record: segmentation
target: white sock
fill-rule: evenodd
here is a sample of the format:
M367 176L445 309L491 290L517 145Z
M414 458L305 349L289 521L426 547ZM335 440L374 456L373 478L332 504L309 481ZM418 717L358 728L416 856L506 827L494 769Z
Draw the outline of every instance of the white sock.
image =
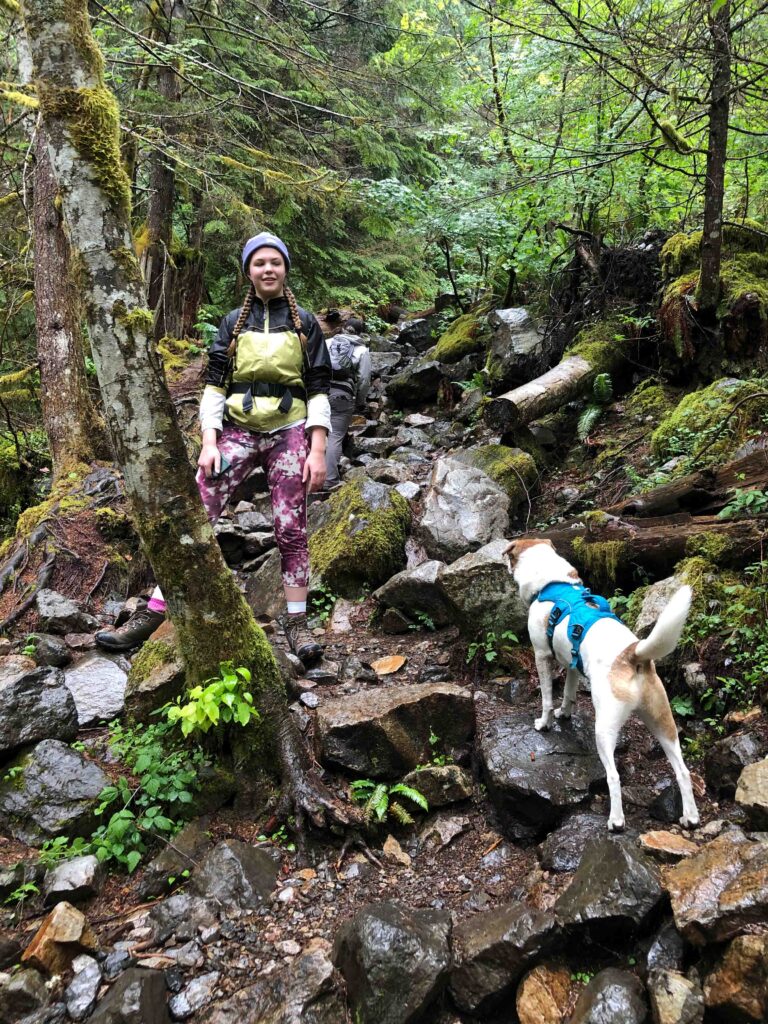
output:
M289 615L306 614L306 600L302 601L287 601L287 611Z

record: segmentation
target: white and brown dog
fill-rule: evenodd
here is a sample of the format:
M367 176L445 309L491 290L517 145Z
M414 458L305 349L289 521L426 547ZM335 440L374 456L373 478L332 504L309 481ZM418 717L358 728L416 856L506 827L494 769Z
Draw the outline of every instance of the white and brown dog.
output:
M683 761L676 727L664 687L655 669L654 661L668 655L677 645L690 608L691 588L684 585L673 595L647 639L639 640L626 625L611 617L598 619L585 633L580 650L583 673L590 681L595 717L596 746L606 773L610 796L609 831L622 830L624 823L620 782L613 755L620 729L635 711L660 744L674 772L682 796L683 812L680 822L684 827L694 827L700 822L688 771ZM578 685L579 671L572 667L572 646L568 636L568 614L564 614L555 627L551 647L546 631L553 602L536 598L549 583L581 583L576 569L557 553L549 540L517 539L506 550L509 566L524 602L530 606L528 624L542 695L542 714L534 723L538 731L549 729L553 718L570 718ZM561 708L553 710L552 679L555 661L567 669Z

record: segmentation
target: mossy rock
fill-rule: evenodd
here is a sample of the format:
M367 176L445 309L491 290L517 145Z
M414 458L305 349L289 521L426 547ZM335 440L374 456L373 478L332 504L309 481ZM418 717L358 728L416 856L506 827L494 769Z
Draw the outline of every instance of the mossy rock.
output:
M357 597L367 587L376 588L406 566L405 543L411 517L408 502L397 492L382 484L367 480L347 482L330 499L326 521L309 540L311 566L330 590L341 596Z
M686 395L676 407L662 419L651 438L651 453L657 460L662 461L676 455L691 456L702 450L702 457L696 460L697 467L711 465L727 459L753 434L759 434L764 428L763 419L767 400L759 397L746 401L751 396L768 390L768 381L759 379L749 380L723 378L704 388ZM679 476L691 468L684 460L674 473ZM738 405L738 409L724 427L725 419ZM708 439L714 442L703 452Z
M513 448L502 445L491 444L452 453L451 458L481 470L503 488L510 498L510 515L522 504L526 502L538 479L538 472L535 460L531 455L518 448Z
M662 384L655 378L651 377L641 382L627 398L625 402L626 413L630 416L642 419L652 418L658 421L663 416L667 414L674 406L676 399L672 390Z
M433 353L433 358L438 361L451 364L460 361L464 356L483 349L486 337L481 320L476 313L467 313L457 318L442 335L438 341Z
M669 280L698 270L700 259L703 233L700 229L690 233L681 232L670 237L661 249L660 257L664 279ZM723 256L726 260L740 253L768 254L768 234L765 227L757 221L747 220L741 225L728 225L723 228Z
M613 373L622 365L634 342L627 334L625 326L615 318L609 317L581 330L570 347L565 351L564 358L579 356L587 361L596 373Z
M175 629L168 619L160 626L151 639L145 642L134 658L128 676L125 695L125 709L128 719L133 722L154 721L153 713L166 704L173 701L184 692L186 679L185 668L179 652Z

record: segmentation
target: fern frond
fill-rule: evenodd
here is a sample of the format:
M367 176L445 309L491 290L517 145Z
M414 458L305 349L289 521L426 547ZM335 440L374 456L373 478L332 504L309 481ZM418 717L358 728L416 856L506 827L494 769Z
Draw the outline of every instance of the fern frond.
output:
M425 811L429 810L428 802L424 795L418 790L402 783L398 783L390 788L390 794L398 793L407 798L420 807Z
M414 819L404 807L399 802L395 801L390 804L389 810L392 816L402 825L410 825L414 824Z
M378 821L382 821L385 819L389 805L389 798L388 787L384 784L378 784L365 805L365 814L368 821L375 815Z
M602 415L603 411L602 407L595 405L589 405L583 411L579 419L577 427L577 433L580 440L584 441L591 431Z
M601 404L605 404L611 400L613 396L613 386L610 374L606 373L600 373L595 378L593 385L593 394L596 401Z

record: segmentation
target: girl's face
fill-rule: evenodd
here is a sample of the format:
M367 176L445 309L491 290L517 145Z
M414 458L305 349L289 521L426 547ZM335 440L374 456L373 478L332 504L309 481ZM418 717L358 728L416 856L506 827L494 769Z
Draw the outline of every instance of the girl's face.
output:
M255 252L250 262L248 275L254 286L257 294L263 301L281 295L287 272L283 257L279 250L269 247L262 247Z

